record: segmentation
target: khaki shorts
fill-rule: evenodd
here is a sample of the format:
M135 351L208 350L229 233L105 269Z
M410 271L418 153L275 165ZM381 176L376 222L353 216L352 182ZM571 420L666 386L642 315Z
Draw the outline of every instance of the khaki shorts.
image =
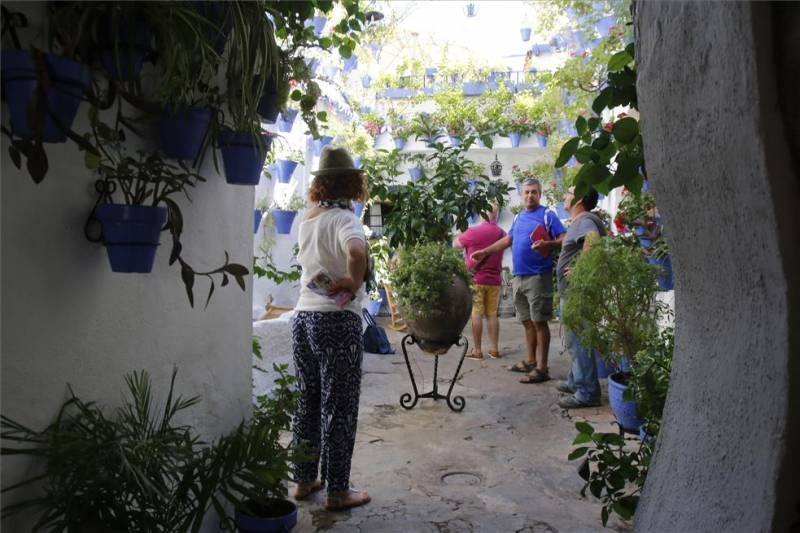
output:
M472 314L486 316L488 317L497 315L500 293L500 286L475 284L473 288L473 299Z
M537 275L513 276L512 285L514 297L514 302L517 318L521 321L533 320L535 322L541 322L551 320L553 315L553 278L552 273Z

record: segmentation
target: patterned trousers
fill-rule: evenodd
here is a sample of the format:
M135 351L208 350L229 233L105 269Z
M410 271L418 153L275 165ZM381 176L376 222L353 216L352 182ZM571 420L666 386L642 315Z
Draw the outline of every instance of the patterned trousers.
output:
M319 468L320 480L326 483L328 494L348 490L352 456L356 434L359 403L363 349L361 317L349 311L327 312L300 311L292 323L293 357L300 395L293 418L293 441L311 446L312 460L307 463L296 464L294 469L295 481L310 482L316 479Z

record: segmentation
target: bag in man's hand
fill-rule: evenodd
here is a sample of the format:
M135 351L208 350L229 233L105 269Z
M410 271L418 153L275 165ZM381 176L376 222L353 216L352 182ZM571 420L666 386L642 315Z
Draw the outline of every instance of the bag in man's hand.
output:
M395 352L389 341L386 333L384 329L376 323L373 317L367 309L363 307L362 313L368 325L363 334L363 348L366 352L382 354L394 354Z

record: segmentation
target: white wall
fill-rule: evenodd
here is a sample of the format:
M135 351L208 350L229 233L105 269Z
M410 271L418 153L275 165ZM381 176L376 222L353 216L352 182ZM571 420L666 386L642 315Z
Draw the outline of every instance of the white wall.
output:
M104 247L85 240L82 227L95 201L92 191L93 177L83 164L83 157L72 143L46 146L51 168L43 183L35 185L25 171L17 171L7 155L8 140L3 136L0 187L2 203L2 413L38 429L49 423L66 396L66 384L70 382L78 396L110 406L119 405L124 388L123 375L142 368L151 373L154 393L160 400L166 389L173 364L178 366L177 391L187 396L202 395L202 403L193 408L189 422L206 438L230 429L248 413L251 387L251 363L250 280L244 293L233 281L225 288L218 287L207 310L202 309L208 284L202 279L196 280L196 308L190 309L178 268L168 266L170 238L164 232L152 274L121 274L111 272ZM223 177L215 174L212 165L206 165L208 181L192 192L192 203L180 201L186 223L183 241L185 258L198 270L219 266L227 249L233 261L251 266L253 188L227 185ZM21 36L24 42L40 30L44 4L9 5L26 12L34 26ZM4 458L2 466L3 486L18 479L20 465ZM80 133L88 130L84 103L73 129ZM23 525L3 522L3 530L23 531ZM3 106L3 123L7 125L7 109Z

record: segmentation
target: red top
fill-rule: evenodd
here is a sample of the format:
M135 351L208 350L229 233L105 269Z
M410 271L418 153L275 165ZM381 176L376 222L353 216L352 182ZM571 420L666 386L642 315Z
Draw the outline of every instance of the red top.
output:
M465 263L468 269L476 267L478 263L470 259L471 254L492 244L506 234L496 223L483 220L483 222L470 228L457 238L465 250ZM473 277L475 284L501 286L501 275L503 251L499 251L490 255L483 263Z

